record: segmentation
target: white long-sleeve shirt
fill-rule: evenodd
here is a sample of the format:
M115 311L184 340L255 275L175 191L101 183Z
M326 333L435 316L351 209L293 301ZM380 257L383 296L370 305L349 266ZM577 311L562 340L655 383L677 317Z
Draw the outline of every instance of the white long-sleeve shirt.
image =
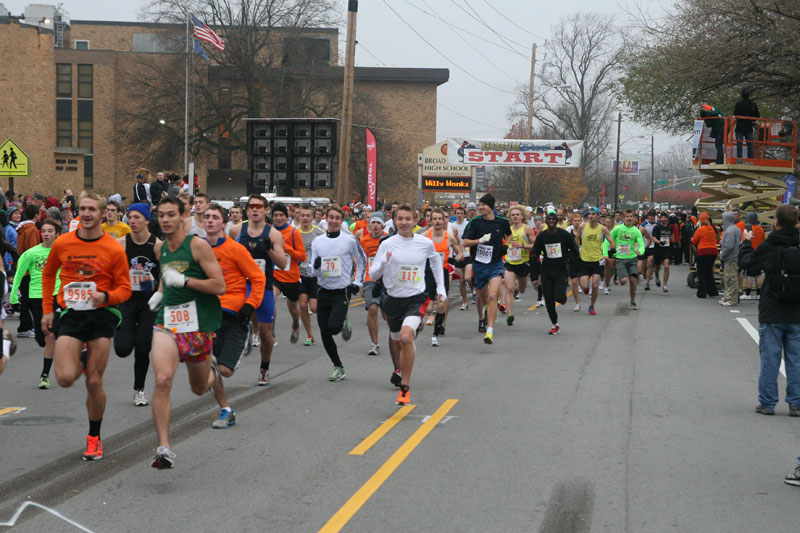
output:
M411 238L405 238L399 235L395 235L383 241L379 247L370 269L370 277L374 280L382 279L388 294L394 298L404 298L418 295L425 291L425 271L426 261L430 261L430 266L436 282L436 292L446 300L444 282L444 272L441 257L435 250L433 241L424 236L415 233ZM391 252L391 257L387 258L387 252Z
M331 290L347 288L350 284L353 269L354 257L356 264L356 274L353 283L360 287L363 283L367 262L365 254L361 246L352 234L341 231L337 237L322 235L312 241L311 246L311 256L308 261L312 274L316 276L320 287ZM321 258L322 262L319 269L313 268L317 257Z

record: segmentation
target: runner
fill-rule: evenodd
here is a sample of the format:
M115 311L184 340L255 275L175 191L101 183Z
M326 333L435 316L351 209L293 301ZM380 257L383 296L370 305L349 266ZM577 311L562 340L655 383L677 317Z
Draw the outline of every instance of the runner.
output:
M652 239L655 244L654 252L655 280L656 286L662 285L659 275L659 270L662 264L664 269L663 280L663 292L668 293L669 269L673 254L674 232L672 228L668 223L669 219L666 212L662 212L659 218L659 223L652 230Z
M567 263L568 276L570 281L570 289L575 302L574 312L579 312L581 308L580 305L580 297L579 282L581 274L581 265L579 256L574 256L569 259ZM576 213L566 217L570 224L566 230L576 243L576 246L579 250L578 239L575 232L582 223L582 215Z
M524 294L530 272L529 257L536 237L533 228L527 224L527 212L519 206L514 206L509 209L508 213L510 218L512 234L508 249L504 266L505 271L503 275L504 281L503 302L507 309L508 315L506 319L508 326L512 326L514 322L515 289L518 284L520 294Z
M532 277L541 276L541 281L546 307L552 326L548 333L552 335L558 334L560 330L556 308L556 302L564 305L567 300L566 290L568 273L567 266L570 261L575 262L578 255L577 245L573 237L565 230L558 226L558 216L555 210L550 209L547 213L545 221L548 228L537 235L531 254ZM541 263L537 260L541 257Z
M502 282L503 268L502 258L504 254L503 239L511 235L511 228L507 219L494 216L495 198L491 195L486 193L479 201L481 216L471 219L464 233L463 246L471 248L470 254L473 259L473 286L478 290L477 301L477 308L479 319L478 331L485 334L483 341L487 344L493 344L493 329L498 310L497 303Z
M54 315L54 304L51 298L42 298L42 332L56 332L55 355L55 372L60 387L69 387L86 371L87 405L89 427L83 460L100 460L103 456L100 431L106 400L103 388L103 374L107 365L112 338L121 318L120 313L114 306L128 299L132 295L125 253L113 237L103 232L101 224L106 210L106 201L95 192L83 191L79 198L79 212L81 228L55 240L42 273L42 295L53 295L58 281L62 284L57 297L59 307L64 309L56 323ZM81 353L84 343L89 347L85 358Z
M459 277L459 286L462 302L459 310L462 311L468 310L469 306L469 302L467 299L467 287L472 277L472 259L470 255L470 249L467 247L463 247L463 255L461 260L457 260L455 264L456 273ZM459 240L463 246L463 234L469 222L466 218L466 210L462 205L455 209L456 221L451 223L454 233Z
M231 228L230 237L246 247L266 277L265 292L260 305L255 311L257 332L254 336L252 344L260 346L261 361L257 386L268 386L270 382L269 368L274 345L272 328L274 323L274 305L273 280L274 267L281 269L287 265L287 259L284 253L284 244L282 235L266 223L267 201L263 196L253 194L248 198L247 207L248 220L240 226Z
M222 312L218 295L225 294L226 289L222 272L210 245L203 239L187 233L182 218L184 206L180 200L168 197L159 202L157 209L159 224L167 240L155 249L160 259L162 277L159 290L150 299L151 310L159 309L154 329L151 359L155 378L155 390L152 397L153 420L159 443L157 451L151 462L152 467L162 469L174 468L176 454L172 451L169 437L171 410L170 393L174 376L180 362L185 363L192 392L199 396L209 391L219 377L216 368L212 367L211 355L214 332L220 329Z
M434 243L434 249L440 256L443 272L445 296L449 295L450 280L447 265L462 259L461 247L455 235L446 229L445 214L441 208L437 207L431 212L431 221L432 227L424 235ZM444 310L437 303L433 334L431 338L431 346L440 346L438 337L445 335L445 323L449 308L449 304L444 304ZM436 278L433 272L433 264L426 268L425 274L426 292L431 301L437 301L437 293ZM455 252L455 259L450 259L450 251L451 247Z
M307 332L311 332L304 342L304 346L313 346L315 342L310 317L309 308L312 313L316 313L318 288L317 281L307 260L300 263L301 285L301 293L298 300L301 320ZM314 239L325 234L324 230L313 224L314 208L308 205L301 205L298 211L298 219L300 224L298 229L302 237L305 250L306 258L310 257L311 245Z
M121 325L114 335L114 351L119 357L126 358L134 351L134 367L133 402L135 406L148 406L148 401L144 393L145 381L150 362L150 352L152 345L153 328L157 314L150 309L148 302L158 287L159 272L156 248L162 242L148 231L148 224L151 218L150 204L136 203L129 206L127 214L132 232L117 241L122 245L127 257L132 296L119 306L122 317Z
M381 211L377 211L369 218L368 233L360 238L359 242L367 259L367 268L363 285L363 295L367 312L367 324L371 342L371 347L367 354L376 356L380 354L380 347L378 337L378 314L381 304L381 289L375 290L376 283L370 276L370 269L382 238L386 235L384 231L384 216Z
M384 240L380 245L371 270L373 279L382 281L387 293L381 309L386 313L390 331L390 344L398 355L396 368L391 377L392 383L401 385L396 402L401 405L408 405L410 401L410 380L415 358L415 337L421 324L421 307L426 301L423 272L428 261L436 281L437 300L440 305L446 305L447 296L445 290L441 257L436 251L431 240L413 233L414 221L414 211L410 205L405 204L398 207L394 217L398 234Z
M361 247L352 235L341 231L344 217L344 211L337 206L330 206L327 212L328 229L326 235L313 241L310 262L313 266L319 285L317 311L319 329L324 347L334 367L328 379L332 381L341 381L346 375L333 336L341 332L346 341L344 327L346 323L350 297L361 289L366 269L366 257ZM355 257L356 274L352 284L350 279Z
M47 261L53 243L62 231L62 225L56 220L49 218L42 223L42 243L26 250L19 258L10 295L10 303L14 305L19 303L18 293L24 276L29 272L30 278L28 294L33 320L36 341L39 346L44 348L43 366L38 385L39 389L50 389L51 385L49 376L53 361L55 342L55 335L49 331L45 333L42 329L42 298L42 271ZM56 294L61 287L58 279L55 288ZM3 273L1 286L5 286L5 277ZM52 300L54 295L50 294L48 299Z
M652 210L647 213L647 220L643 222L640 226L643 238L647 240L647 244L643 256L645 263L644 267L639 269L640 273L644 273L645 277L645 286L644 290L650 291L650 282L652 278L654 270L654 263L655 241L652 237L653 228L658 225L656 221L656 212Z
M635 226L636 215L629 209L624 212L624 223L613 228L611 232L611 238L615 244L616 252L614 256L616 269L620 284L624 286L629 277L630 279L629 291L630 297L630 309L635 310L639 309L635 301L639 275L638 258L644 249L644 240L641 230Z
M604 270L604 294L608 295L610 292L612 276L615 284L618 283L615 266L615 261L614 254L616 253L616 249L610 246L610 240L604 237L603 246ZM611 231L615 226L614 219L607 217L604 224L607 230Z
M281 292L286 298L287 307L292 319L290 341L293 345L299 340L300 332L300 313L298 302L303 289L301 282L299 265L307 260L303 236L298 230L290 225L286 206L280 202L272 206L271 214L274 229L281 233L284 240L284 251L286 259L286 265L282 268L274 270L274 298L276 302ZM309 321L306 330L308 338L313 338L313 332ZM277 316L277 308L274 315Z
M608 240L610 247L614 248L614 242L607 228L598 223L599 209L591 208L588 214L588 223L584 222L577 229L575 233L577 241L580 245L580 287L587 296L590 292L589 284L591 280L591 301L588 311L589 315L596 315L595 306L600 290L600 280L604 272L603 257L603 247L604 239Z
M110 235L115 239L118 239L123 237L131 232L131 228L120 220L122 206L117 202L113 200L107 203L107 210L106 221L102 225L102 230Z
M225 235L229 235L229 233L232 227L239 226L242 222L242 209L240 205L232 205L229 211L229 220L226 226L225 231Z
M221 377L214 383L213 392L221 411L211 427L218 429L223 429L236 424L236 411L230 407L224 390L223 379L232 377L245 353L248 340L248 327L254 310L260 306L265 291L266 277L245 247L224 235L224 229L227 223L227 216L223 208L217 205L210 205L205 211L205 227L207 239L220 266L225 284L225 291L219 298L222 311L221 327L217 331L213 341L213 351L217 361L217 369ZM247 297L248 283L253 288Z
M194 196L188 195L188 199L193 206L194 214L192 217L186 219L187 226L185 228L186 232L191 235L196 235L202 238L206 238L206 233L204 227L204 213L210 204L209 197L203 193L196 193Z

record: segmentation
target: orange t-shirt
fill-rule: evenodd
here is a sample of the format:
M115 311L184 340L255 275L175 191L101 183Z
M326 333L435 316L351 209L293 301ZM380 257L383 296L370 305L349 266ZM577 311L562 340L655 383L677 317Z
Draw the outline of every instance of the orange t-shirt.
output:
M442 264L443 268L447 268L447 261L449 257L449 239L446 230L442 239L439 243L434 242L434 246L435 250L440 256L442 260ZM433 241L433 229L429 229L426 236Z
M222 271L225 284L225 294L219 296L220 304L223 309L237 313L245 303L250 304L254 309L260 307L266 284L265 275L244 246L229 238L223 238L221 243L211 247ZM247 280L251 282L252 288L249 299L247 295Z
M702 225L697 228L691 242L697 249L699 255L715 255L717 252L717 237L716 232L711 225Z
M756 224L757 225L753 225L752 230L753 235L751 239L751 245L753 250L757 249L760 244L766 239L766 235L764 230L761 226Z
M64 296L64 288L71 282L95 282L97 292L107 292L109 300L100 307L114 306L130 298L132 292L126 254L121 245L112 237L105 233L97 240L83 240L76 231L59 236L54 242L42 273L42 286L43 294L53 294L55 286L55 278L60 267L61 271L59 275L62 289L57 296L58 301L62 308L66 307ZM44 314L53 313L53 301L49 298L42 298L42 309Z
M289 270L277 269L274 270L274 279L284 283L300 283L300 277L299 264L307 260L302 234L294 226L288 225L282 230L279 230L283 237L284 241L284 252L289 258Z
M368 221L361 219L356 222L352 231L353 235L354 234L358 232L358 230L363 229L365 234L367 232Z
M376 255L380 242L380 238L386 234L382 233L381 237L377 238L373 238L368 232L361 237L359 242L367 258L367 267L364 280L365 282L372 281L369 275L369 268L372 262L371 260Z

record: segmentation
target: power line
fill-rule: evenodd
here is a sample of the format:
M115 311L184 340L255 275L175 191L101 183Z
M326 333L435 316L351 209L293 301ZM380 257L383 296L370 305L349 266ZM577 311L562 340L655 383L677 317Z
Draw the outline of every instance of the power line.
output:
M504 38L501 34L492 28L477 12L468 2L467 0L463 0L464 4L475 14L471 14L462 8L455 0L450 0L454 5L475 20L482 24L499 38L503 42L510 47L510 43L512 43L523 48L527 48L527 46L512 40ZM528 58L523 54L517 52L520 56Z
M439 50L431 43L426 39L392 7L386 0L382 0L387 7L422 40L447 61L451 63L452 65L480 83L503 93L516 95L515 92L506 90L491 84L476 76L471 73L453 61L447 56Z
M506 127L500 127L487 124L484 123L462 114L459 112L445 105L438 101L437 100L437 105L438 105L456 115L460 117L468 120L482 126L503 131L507 131L509 129Z
M509 18L490 3L486 0L482 0L484 3L513 25L518 28L524 31L530 35L536 37L545 41L547 40L546 38L531 32L518 24L513 20Z
M388 68L388 65L382 61L374 54L362 44L360 42L356 41L356 45L358 46L364 50L371 56L380 64L383 66Z

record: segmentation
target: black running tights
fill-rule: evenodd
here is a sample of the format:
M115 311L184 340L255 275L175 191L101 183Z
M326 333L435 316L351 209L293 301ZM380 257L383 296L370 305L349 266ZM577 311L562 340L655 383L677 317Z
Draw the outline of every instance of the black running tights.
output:
M349 302L346 289L340 289L332 290L319 288L317 304L317 315L321 338L326 351L334 366L342 367L343 365L339 356L337 346L333 337L341 332L345 321L347 317Z
M150 361L149 355L151 350L153 331L153 327L157 316L155 312L150 311L147 299L137 297L122 303L119 307L122 317L122 322L114 337L114 351L120 357L127 357L134 351L134 389L143 391Z
M566 294L567 282L566 272L549 272L545 270L541 275L542 280L541 283L547 312L552 324L558 323L558 315L556 311L556 302L562 304L566 303L567 298Z

